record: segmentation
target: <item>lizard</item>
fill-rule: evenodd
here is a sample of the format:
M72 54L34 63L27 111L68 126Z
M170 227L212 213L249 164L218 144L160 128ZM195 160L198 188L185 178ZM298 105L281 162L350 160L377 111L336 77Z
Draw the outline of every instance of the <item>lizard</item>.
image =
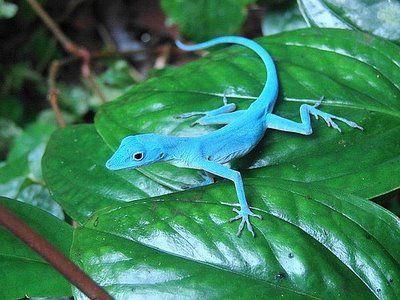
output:
M106 163L108 170L133 169L162 161L177 162L186 167L196 169L203 170L207 173L227 179L234 183L240 209L232 208L237 215L228 221L241 220L236 235L240 235L245 225L252 235L255 236L250 217L262 219L261 215L255 214L249 206L246 197L241 173L228 167L226 164L232 160L246 155L259 143L267 129L273 129L305 135L312 135L311 115L324 119L328 125L336 129L340 132L341 130L334 120L341 121L354 128L364 129L352 121L318 110L322 98L313 105L305 104L300 105L300 113L301 123L278 116L272 112L278 95L278 82L277 71L273 59L263 47L253 40L238 36L224 36L194 45L187 45L178 40L176 42L177 47L185 51L196 51L220 44L237 44L251 49L260 57L266 68L267 77L262 92L246 110L236 110L235 103L227 103L225 95L223 99L224 105L219 108L205 112L189 112L176 117L185 119L198 115L202 116L193 124L208 125L223 125L221 128L201 136L193 137L182 137L156 134L152 133L146 134L130 135L122 139L120 145Z

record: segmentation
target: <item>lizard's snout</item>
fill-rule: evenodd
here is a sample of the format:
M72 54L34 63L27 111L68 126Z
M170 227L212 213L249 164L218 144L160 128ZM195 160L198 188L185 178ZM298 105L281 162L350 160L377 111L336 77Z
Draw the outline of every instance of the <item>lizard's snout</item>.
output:
M111 159L107 160L107 161L105 165L107 169L112 170L113 170L113 165Z
M105 165L108 170L117 170L121 168L117 166L119 165L117 164L116 164L114 159L113 158L112 156L110 159L108 159Z

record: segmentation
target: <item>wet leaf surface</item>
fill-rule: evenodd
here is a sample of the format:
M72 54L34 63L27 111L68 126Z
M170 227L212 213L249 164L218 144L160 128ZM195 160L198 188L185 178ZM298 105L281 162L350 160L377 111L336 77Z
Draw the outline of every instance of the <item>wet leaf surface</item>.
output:
M315 185L271 179L267 183L262 179L251 179L244 182L248 198L255 211L263 216L263 220L253 219L256 237L252 238L249 232L244 231L241 237L236 237L237 223L228 223L228 219L233 216L231 209L236 201L233 185L225 183L159 197L140 200L103 210L94 215L84 226L75 232L72 254L77 263L116 298L121 299L136 297L172 297L178 295L183 298L267 297L300 298L340 298L344 297L369 299L378 298L393 299L399 297L400 255L399 240L400 232L399 219L374 203L336 191L327 190ZM75 290L75 295L79 300L82 296Z

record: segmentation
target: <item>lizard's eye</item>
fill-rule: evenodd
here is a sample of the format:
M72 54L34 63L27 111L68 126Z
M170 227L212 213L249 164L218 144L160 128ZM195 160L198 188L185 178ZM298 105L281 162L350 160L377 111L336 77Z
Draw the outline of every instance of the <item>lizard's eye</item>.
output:
M133 154L133 159L139 161L143 159L143 155L144 156L142 152L138 152Z

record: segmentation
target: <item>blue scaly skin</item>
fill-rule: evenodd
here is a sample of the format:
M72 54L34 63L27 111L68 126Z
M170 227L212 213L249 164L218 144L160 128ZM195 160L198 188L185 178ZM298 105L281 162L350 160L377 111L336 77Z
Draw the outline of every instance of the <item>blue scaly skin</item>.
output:
M328 125L340 131L340 127L333 120L339 120L354 128L363 129L354 122L323 112L318 109L320 101L313 105L302 104L300 108L301 124L281 117L272 113L277 98L278 88L278 81L276 69L272 59L265 49L255 42L245 38L233 36L225 36L195 45L186 45L177 40L176 44L180 49L188 51L199 50L219 44L229 43L242 45L251 49L258 54L265 65L268 76L264 87L259 97L252 103L248 109L235 111L235 104L228 104L224 96L224 106L208 112L190 112L177 117L182 118L189 118L193 116L202 115L194 124L206 125L217 124L226 126L208 134L197 137L178 137L153 134L143 134L125 137L119 147L107 162L106 167L111 170L118 170L128 168L136 168L162 161L172 161L189 168L200 169L217 176L233 181L241 209L232 209L238 214L229 221L241 220L237 234L241 233L245 225L254 237L254 233L249 217L256 217L261 219L260 215L253 213L246 200L241 174L237 171L231 169L224 164L236 158L244 156L252 150L259 142L268 128L308 135L312 134L311 115L323 118Z

